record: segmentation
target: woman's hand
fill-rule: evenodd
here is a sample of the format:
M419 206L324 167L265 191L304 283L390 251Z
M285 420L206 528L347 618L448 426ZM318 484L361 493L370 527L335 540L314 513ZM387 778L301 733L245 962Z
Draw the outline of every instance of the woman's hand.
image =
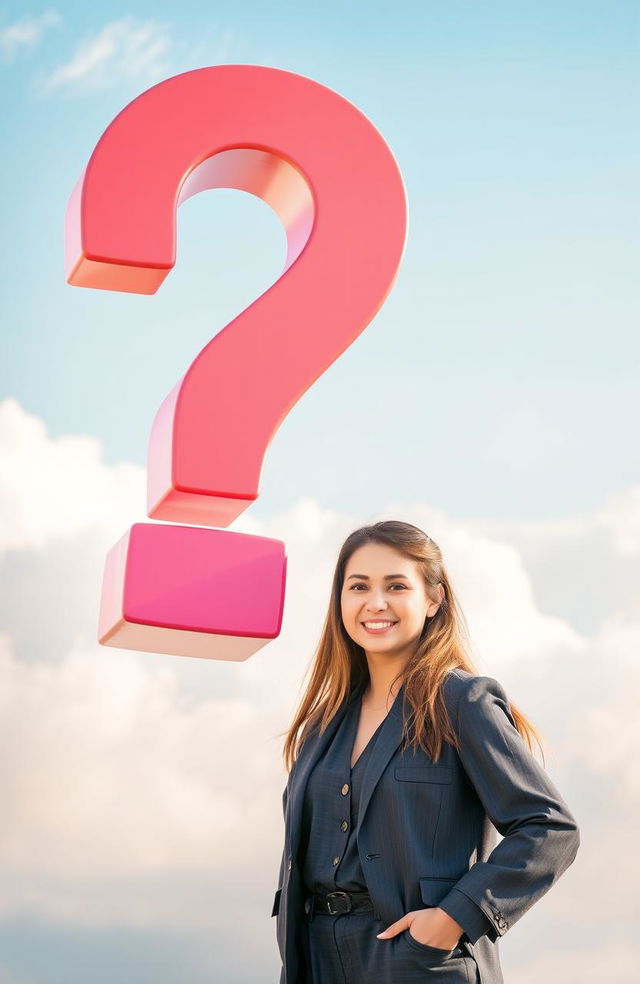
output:
M406 914L400 919L393 923L376 937L380 939L390 938L413 926L411 933L415 939L422 943L439 948L450 950L456 946L464 930L458 923L443 910L437 907L414 910Z

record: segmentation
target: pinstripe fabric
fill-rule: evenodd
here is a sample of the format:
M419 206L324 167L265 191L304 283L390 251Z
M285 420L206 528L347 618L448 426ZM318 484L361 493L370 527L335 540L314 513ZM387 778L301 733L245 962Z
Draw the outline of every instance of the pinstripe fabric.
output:
M367 891L355 835L355 824L361 792L361 783L368 760L382 726L382 722L351 769L350 761L358 725L360 699L356 698L351 704L331 742L310 772L303 801L302 834L298 853L306 891L328 892L338 890Z
M579 844L578 825L555 786L517 732L504 690L497 680L456 669L449 673L443 686L444 699L461 742L460 754L446 742L438 764L433 762L422 749L401 751L403 692L401 688L381 728L364 773L355 836L368 890L385 927L413 909L439 905L465 929L461 940L476 964L480 984L503 984L497 942L555 882L575 859ZM304 889L298 856L304 793L310 771L335 734L346 708L362 692L363 684L350 695L321 736L314 732L308 739L289 776L283 795L285 839L272 914L277 917L276 932L282 963L280 984L303 984ZM424 981L443 979L442 966L426 967ZM353 976L348 984L375 984L365 973L360 981ZM504 838L496 845L496 829ZM398 984L405 978L399 971Z
M304 955L300 968L300 980L307 984L354 984L361 981L370 984L421 984L432 979L435 973L438 984L477 984L477 968L472 958L462 945L449 951L423 944L407 930L388 940L378 940L376 936L385 926L371 911L358 911L334 916L316 912L311 921L305 920L302 939Z

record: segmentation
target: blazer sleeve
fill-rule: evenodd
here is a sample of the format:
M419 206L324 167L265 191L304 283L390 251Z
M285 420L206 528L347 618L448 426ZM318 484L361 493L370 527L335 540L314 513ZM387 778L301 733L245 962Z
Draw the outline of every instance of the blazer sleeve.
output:
M485 861L476 861L438 905L461 925L472 944L485 933L494 942L521 918L529 908L543 896L575 859L580 842L578 825L561 796L518 732L505 691L496 679L475 675L467 681L457 703L456 725L460 743L459 755L464 769L493 825L503 837Z

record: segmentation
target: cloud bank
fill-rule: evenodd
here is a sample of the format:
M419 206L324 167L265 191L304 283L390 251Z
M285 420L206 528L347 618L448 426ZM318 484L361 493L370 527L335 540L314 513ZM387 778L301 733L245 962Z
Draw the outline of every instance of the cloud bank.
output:
M58 925L150 927L167 931L239 933L238 911L256 927L255 952L238 936L258 974L261 947L276 960L269 915L282 843L281 794L286 778L281 761L281 737L298 700L328 602L333 565L343 539L356 525L379 518L404 518L428 531L441 546L469 625L479 671L500 678L513 700L537 723L545 739L546 767L578 818L583 842L576 862L550 894L502 944L504 971L519 984L541 978L561 981L563 965L590 982L599 980L597 967L614 966L607 979L622 981L634 961L634 823L640 806L638 714L640 620L623 578L640 549L640 490L614 496L599 512L545 524L507 525L456 521L424 502L390 503L376 518L341 515L305 498L265 522L246 514L230 528L284 539L290 565L282 635L245 663L233 664L100 648L95 638L102 568L106 551L132 522L145 520L144 471L130 464L104 465L98 440L88 435L49 436L44 423L10 397L0 403L0 562L2 566L0 665L3 819L0 843L0 912L4 918L34 918ZM588 631L565 613L578 605L586 558L592 558L589 576L607 599ZM542 604L553 569L564 593L561 607ZM544 932L545 947L533 952L529 941ZM615 900L615 921L605 902Z

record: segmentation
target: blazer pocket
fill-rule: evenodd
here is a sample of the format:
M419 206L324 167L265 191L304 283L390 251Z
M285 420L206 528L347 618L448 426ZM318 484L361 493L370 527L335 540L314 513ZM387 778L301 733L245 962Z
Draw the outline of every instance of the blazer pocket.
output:
M459 879L454 878L423 877L419 879L420 889L420 894L423 902L428 906L437 906L448 893Z
M445 766L428 765L426 766L395 766L394 771L394 775L397 780L415 782L426 782L451 784L453 776L453 769Z
M280 887L275 893L271 916L276 916L279 912L280 898L282 890Z

